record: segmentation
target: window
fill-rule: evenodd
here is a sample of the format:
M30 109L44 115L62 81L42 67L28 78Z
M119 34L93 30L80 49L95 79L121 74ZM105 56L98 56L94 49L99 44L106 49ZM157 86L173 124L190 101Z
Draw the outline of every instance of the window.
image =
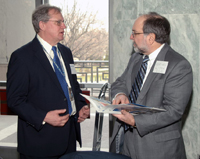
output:
M75 62L75 65L79 82L93 83L100 84L108 82L109 75L108 71L109 67L108 58L108 0L70 0L49 0L49 4L60 7L65 21L66 28L66 32L64 40L61 43L69 47L72 51ZM85 121L81 124L82 130L82 134L83 146L82 150L92 150L93 139L93 135L95 115L95 111L91 106L91 112L90 119ZM108 121L109 115L105 113L104 117L103 128L101 142L101 150L108 151L109 139L108 134L109 130L109 126ZM101 89L91 88L89 93L93 96L98 96ZM108 99L108 92L107 97Z

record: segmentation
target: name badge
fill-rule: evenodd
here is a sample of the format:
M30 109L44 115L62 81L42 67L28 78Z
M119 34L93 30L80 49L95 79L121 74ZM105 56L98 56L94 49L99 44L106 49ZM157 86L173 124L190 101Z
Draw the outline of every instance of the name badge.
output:
M71 88L68 88L70 100L71 102L74 101L74 96Z
M153 73L158 73L165 74L168 64L168 61L156 61L154 68Z
M73 74L77 74L74 64L70 64L71 72Z

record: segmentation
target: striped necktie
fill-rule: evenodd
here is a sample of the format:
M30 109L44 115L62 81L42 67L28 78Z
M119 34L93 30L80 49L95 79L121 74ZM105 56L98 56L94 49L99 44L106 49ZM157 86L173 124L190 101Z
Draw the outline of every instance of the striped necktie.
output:
M62 88L64 92L66 99L67 97L68 107L69 112L70 116L72 112L72 108L70 99L69 94L68 85L65 78L64 70L62 69L60 61L57 54L57 49L54 45L52 48L52 49L54 53L53 64L55 72Z
M132 89L129 96L129 99L131 103L136 103L137 98L141 90L141 88L143 84L143 80L144 80L147 68L147 63L148 65L147 61L149 60L149 57L146 55L143 60L142 64L138 73L135 79L135 81L133 85L132 84Z

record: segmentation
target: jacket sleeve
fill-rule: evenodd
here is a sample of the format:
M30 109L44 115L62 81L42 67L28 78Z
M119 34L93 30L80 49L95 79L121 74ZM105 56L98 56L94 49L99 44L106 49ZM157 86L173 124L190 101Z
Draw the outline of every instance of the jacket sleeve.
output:
M136 60L134 59L139 58L141 57L136 55L139 55L136 53L134 54L133 54L129 60L128 64L125 70L120 77L119 76L113 84L112 82L111 89L111 99L113 99L114 98L116 94L120 93L124 93L128 98L130 91L129 93L129 88L127 87L131 87L131 85L129 86L127 85L127 81L131 81L131 78L133 66Z

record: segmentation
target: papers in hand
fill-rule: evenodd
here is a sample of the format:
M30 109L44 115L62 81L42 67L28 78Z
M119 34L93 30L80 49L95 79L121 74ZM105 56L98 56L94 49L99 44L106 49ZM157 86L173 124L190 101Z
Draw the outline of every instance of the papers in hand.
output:
M121 114L121 110L125 110L132 114L136 115L137 114L153 113L166 111L163 109L153 107L149 107L141 105L135 104L126 104L112 105L110 101L108 101L96 98L91 96L86 96L88 95L80 94L89 101L91 105L95 108L97 112L102 113L117 114Z

